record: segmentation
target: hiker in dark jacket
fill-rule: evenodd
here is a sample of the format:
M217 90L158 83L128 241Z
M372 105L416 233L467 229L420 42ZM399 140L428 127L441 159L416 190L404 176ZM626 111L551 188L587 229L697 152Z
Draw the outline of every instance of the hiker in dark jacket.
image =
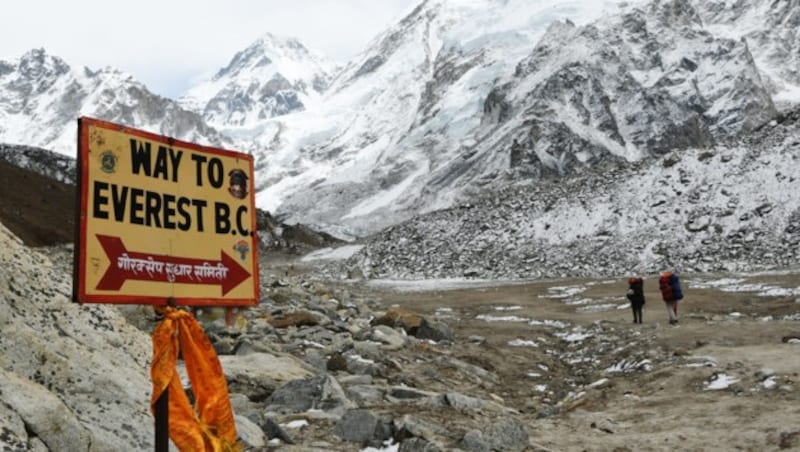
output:
M628 279L629 288L626 295L631 304L634 318L633 322L642 324L642 309L645 302L645 297L643 291L643 278L633 277Z
M666 304L669 317L669 323L674 325L678 323L678 315L677 313L678 301L683 298L679 277L678 273L666 271L662 273L659 281L659 285L662 296L662 298Z

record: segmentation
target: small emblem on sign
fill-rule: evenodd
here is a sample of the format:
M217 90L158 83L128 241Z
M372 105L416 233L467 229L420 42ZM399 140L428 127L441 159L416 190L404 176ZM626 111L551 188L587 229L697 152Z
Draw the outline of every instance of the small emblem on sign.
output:
M118 158L111 150L107 150L100 155L100 169L104 172L110 174L116 172L116 166Z
M248 195L247 184L248 177L245 172L239 169L234 169L229 172L230 182L228 190L232 196L238 199L243 199Z
M249 250L249 246L248 242L244 240L240 240L232 248L237 252L238 252L241 260L245 262Z

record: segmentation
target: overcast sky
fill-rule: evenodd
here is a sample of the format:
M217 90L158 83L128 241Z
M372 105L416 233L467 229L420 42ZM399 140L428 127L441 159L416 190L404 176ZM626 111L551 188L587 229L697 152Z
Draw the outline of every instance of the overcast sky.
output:
M398 20L422 0L142 0L128 1L106 0L23 0L3 3L0 16L0 60L13 60L32 48L44 48L48 53L61 57L74 68L85 66L95 70L110 65L131 74L155 93L174 98L181 94L193 79L209 75L227 64L237 51L242 50L266 32L285 37L295 37L312 49L343 63L360 52L375 35Z

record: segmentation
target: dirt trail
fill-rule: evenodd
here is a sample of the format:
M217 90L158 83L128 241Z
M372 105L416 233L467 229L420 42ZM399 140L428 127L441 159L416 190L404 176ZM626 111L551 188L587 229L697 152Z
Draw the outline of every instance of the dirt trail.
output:
M792 450L800 450L800 344L782 343L783 336L800 334L800 295L764 296L765 286L797 291L800 281L797 274L747 276L703 275L684 277L686 300L680 304L680 325L671 326L654 277L645 283L647 301L643 325L634 324L624 296L627 286L624 281L574 279L456 290L407 292L352 285L350 290L379 299L385 307L398 305L448 323L458 337L452 356L496 372L502 382L487 395L517 409L529 419L532 441L544 450ZM552 338L559 333L541 321L564 321L562 340ZM727 280L738 283L740 291L707 285ZM589 334L587 339L573 342L565 333ZM608 372L614 365L621 367L643 365L623 372ZM554 405L560 408L555 415L546 415ZM740 290L745 283L750 285L750 291ZM588 359L583 352L595 355Z

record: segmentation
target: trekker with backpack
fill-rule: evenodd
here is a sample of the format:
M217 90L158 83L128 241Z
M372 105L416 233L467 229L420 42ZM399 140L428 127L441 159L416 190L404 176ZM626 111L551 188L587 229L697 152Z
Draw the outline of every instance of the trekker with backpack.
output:
M677 312L678 302L683 296L680 284L679 275L675 272L664 271L661 275L659 281L659 285L662 297L666 305L669 317L669 323L673 325L678 323L678 316Z
M629 287L626 295L631 304L634 320L632 322L642 324L642 309L645 302L645 297L643 291L643 279L638 277L632 277L628 279Z

